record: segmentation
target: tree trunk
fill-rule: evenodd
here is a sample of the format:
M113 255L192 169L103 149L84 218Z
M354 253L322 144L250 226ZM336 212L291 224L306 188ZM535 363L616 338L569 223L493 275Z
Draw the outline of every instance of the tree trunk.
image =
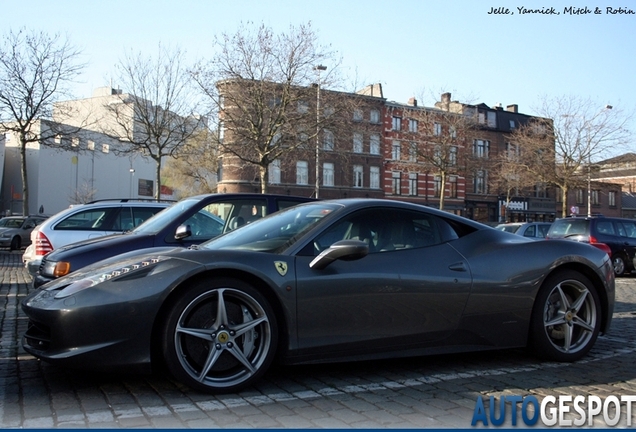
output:
M21 166L22 188L22 192L23 206L22 204L23 214L25 216L29 215L29 205L28 182L27 168L26 153L26 147L27 143L23 134L21 134L19 138L20 142L20 152ZM13 197L10 198L13 199Z
M155 159L156 161L156 186L154 196L155 194L154 199L158 201L161 199L161 157L159 156Z
M566 186L562 186L563 197L562 210L562 217L567 217L568 213L567 211L568 209L567 203L568 193L568 187Z
M442 210L444 209L445 188L446 180L446 173L447 172L443 171L440 174L441 180L440 189L440 194L439 209Z
M261 193L264 194L268 192L268 179L269 175L268 168L269 167L259 166L259 176L261 189Z

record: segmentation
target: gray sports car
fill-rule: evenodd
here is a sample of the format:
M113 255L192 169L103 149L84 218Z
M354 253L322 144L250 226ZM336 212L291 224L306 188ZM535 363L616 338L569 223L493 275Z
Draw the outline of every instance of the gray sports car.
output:
M556 361L575 361L590 351L599 333L609 331L614 305L614 274L608 254L586 244L556 240L537 242L427 207L390 200L351 199L307 203L282 211L190 249L157 248L131 252L95 264L49 283L23 301L22 306L30 321L22 342L26 351L41 359L73 367L107 370L122 368L151 371L151 364L162 364L178 380L194 388L211 392L232 392L256 382L274 361L290 364L371 359L529 346L534 354Z

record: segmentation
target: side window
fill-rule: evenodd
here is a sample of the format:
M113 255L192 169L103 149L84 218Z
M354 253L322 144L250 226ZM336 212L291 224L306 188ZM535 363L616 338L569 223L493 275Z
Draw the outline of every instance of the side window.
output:
M210 204L192 216L184 223L190 225L192 233L191 240L206 240L217 236L224 232L231 231L261 218L267 214L267 202L263 199L253 199L249 200L232 200Z
M614 227L612 222L610 221L598 221L597 224L597 229L598 233L608 235L615 235Z
M133 228L137 227L148 219L164 209L163 207L150 207L146 208L136 207L132 207L132 220Z
M636 223L632 222L623 222L621 223L624 229L624 234L621 235L623 235L630 238L636 238Z
M54 230L103 230L104 224L114 212L118 211L118 208L100 208L98 209L88 209L71 215L58 223L54 228Z
M536 237L536 225L530 225L526 230L524 234L524 237Z
M427 247L442 243L443 240L458 237L441 233L446 231L451 232L452 228L444 220L428 214L412 211L396 209L387 211L383 210L366 210L352 214L333 226L317 238L314 243L315 252L319 253L339 240L354 239L366 242L369 246L369 253L379 253L398 250Z

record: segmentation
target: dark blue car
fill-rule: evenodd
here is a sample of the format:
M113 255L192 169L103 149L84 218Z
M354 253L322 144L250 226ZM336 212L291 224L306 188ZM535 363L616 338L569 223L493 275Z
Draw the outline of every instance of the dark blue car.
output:
M311 198L282 195L262 194L210 194L190 197L178 202L157 214L130 232L97 238L70 244L55 250L45 256L34 279L34 286L37 287L57 278L96 262L123 253L145 248L164 246L178 246L187 247L198 244L279 210L312 200Z

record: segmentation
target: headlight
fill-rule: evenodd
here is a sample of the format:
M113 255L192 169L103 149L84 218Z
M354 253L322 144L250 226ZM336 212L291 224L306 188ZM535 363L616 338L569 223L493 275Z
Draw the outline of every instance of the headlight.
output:
M76 276L71 276L71 283L55 294L56 299L64 298L83 290L114 278L129 274L157 263L166 259L168 257L155 256L142 258L136 257L132 259L96 269L92 271L84 273L80 270Z

